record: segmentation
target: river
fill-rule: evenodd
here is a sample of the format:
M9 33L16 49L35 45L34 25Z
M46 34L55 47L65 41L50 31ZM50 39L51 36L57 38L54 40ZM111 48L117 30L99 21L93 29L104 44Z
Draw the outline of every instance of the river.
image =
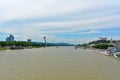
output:
M82 49L74 49L74 47L60 47L58 48L54 47L51 47L47 48L40 48L32 49L16 50L12 50L0 51L0 80L120 80L120 61L115 59L112 57L101 55L87 49L86 50Z

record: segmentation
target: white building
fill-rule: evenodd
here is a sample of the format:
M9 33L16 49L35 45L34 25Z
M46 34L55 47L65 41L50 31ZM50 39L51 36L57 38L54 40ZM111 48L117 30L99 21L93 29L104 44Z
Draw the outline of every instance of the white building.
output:
M107 40L107 37L99 37L99 40Z

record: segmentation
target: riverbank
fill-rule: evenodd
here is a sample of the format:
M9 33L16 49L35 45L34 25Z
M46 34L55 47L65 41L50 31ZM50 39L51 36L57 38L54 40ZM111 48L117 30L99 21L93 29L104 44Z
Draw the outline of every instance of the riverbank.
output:
M94 50L90 50L88 51L93 51L97 53L98 54L102 54L102 55L114 57L115 59L119 59L120 61L120 52L113 52L111 55L108 50L95 49Z
M101 54L108 56L110 55L108 53L107 50L96 49L95 52Z
M6 48L0 48L0 50L6 50Z

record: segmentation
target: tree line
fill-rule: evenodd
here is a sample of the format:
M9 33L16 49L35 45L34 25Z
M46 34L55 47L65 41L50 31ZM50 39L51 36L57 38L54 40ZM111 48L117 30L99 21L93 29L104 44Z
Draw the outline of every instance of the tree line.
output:
M42 47L46 45L43 43L37 43L33 42L21 41L16 41L10 42L4 41L0 41L0 45L1 47L10 46L24 46L25 47L29 46L38 47Z
M113 45L109 44L95 44L97 45L93 46L94 48L101 49L107 49L109 47L113 47Z

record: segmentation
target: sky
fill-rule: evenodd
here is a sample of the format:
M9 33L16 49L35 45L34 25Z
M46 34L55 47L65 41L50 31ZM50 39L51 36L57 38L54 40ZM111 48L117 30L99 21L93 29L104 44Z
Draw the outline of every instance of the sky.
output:
M108 39L112 38L115 39L120 40L120 0L0 0L0 40L5 40L5 38L11 34L15 36L15 40L18 41L22 40L26 41L27 39L31 39L34 41L39 42L43 42L43 37L46 36L48 42L64 42L78 44L85 43L93 40L97 40L100 37L108 37Z

